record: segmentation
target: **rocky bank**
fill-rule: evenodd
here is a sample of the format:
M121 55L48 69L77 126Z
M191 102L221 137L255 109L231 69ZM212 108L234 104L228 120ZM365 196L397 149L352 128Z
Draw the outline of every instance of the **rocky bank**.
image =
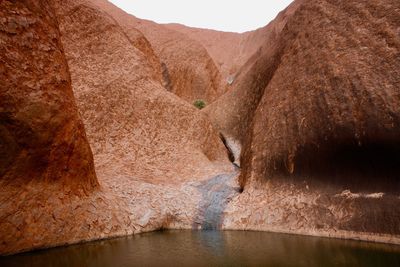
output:
M356 1L296 0L273 21L261 29L241 34L190 28L182 25L161 25L129 15L105 0L5 0L0 3L0 254L5 254L162 229L223 229L258 230L365 240L400 244L400 1L394 0ZM202 112L191 104L197 99L204 99L208 105Z

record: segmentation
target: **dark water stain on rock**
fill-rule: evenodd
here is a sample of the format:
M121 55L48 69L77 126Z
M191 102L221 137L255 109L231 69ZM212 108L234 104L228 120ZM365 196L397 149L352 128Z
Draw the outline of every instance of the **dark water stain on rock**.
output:
M193 224L193 228L197 229L200 225L202 230L212 230L219 229L221 226L223 218L223 213L227 205L239 192L239 187L232 186L238 174L236 171L235 173L218 175L208 180L206 180L195 186L202 193L202 198L199 204L198 212L196 216Z

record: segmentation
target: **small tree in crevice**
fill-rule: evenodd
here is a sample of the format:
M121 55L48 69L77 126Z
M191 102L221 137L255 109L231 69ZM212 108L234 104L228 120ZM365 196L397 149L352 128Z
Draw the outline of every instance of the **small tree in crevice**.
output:
M197 108L201 110L202 109L206 106L206 105L205 101L201 99L198 99L194 101L193 105Z

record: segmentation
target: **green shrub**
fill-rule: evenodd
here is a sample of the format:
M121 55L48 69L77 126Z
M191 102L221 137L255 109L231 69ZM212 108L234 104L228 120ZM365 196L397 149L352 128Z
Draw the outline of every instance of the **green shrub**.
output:
M205 101L201 99L198 99L194 101L193 105L197 108L201 110L202 109L206 106L206 105Z

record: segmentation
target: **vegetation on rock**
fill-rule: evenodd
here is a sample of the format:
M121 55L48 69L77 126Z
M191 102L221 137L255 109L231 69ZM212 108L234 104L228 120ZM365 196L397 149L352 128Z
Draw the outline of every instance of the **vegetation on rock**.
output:
M200 99L198 99L194 101L193 105L197 108L201 110L201 109L205 108L206 104L204 100Z

